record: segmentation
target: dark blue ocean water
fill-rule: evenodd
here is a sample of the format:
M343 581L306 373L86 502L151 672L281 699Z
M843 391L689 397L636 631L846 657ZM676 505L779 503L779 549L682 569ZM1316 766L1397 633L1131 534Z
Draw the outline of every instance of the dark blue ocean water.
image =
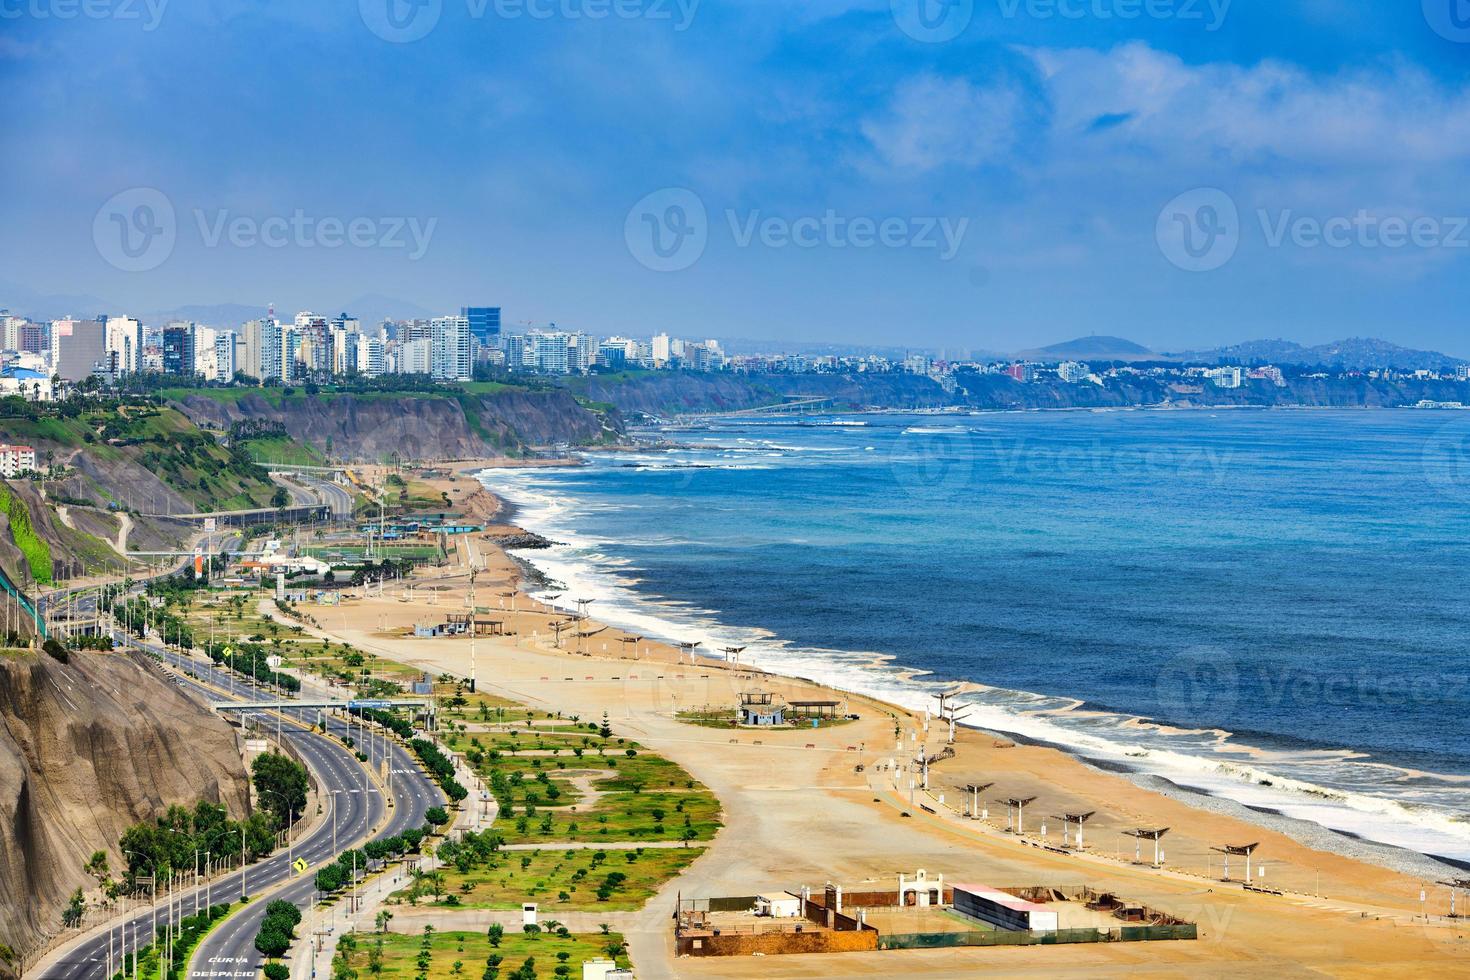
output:
M1343 794L1341 828L1374 834L1385 798L1410 807L1424 835L1404 842L1445 854L1465 834L1470 758L1470 412L1140 412L742 419L665 433L680 449L589 456L585 468L486 475L522 507L523 522L568 544L534 560L583 593L602 596L599 614L651 632L750 643L756 663L811 674L819 671L890 696L902 689L916 706L947 680L987 685L971 695L981 723L1063 743L1094 757L1148 750L1161 773L1220 793L1270 777L1278 791L1295 783ZM900 680L896 666L931 672L919 682ZM871 668L872 652L892 659L888 669Z

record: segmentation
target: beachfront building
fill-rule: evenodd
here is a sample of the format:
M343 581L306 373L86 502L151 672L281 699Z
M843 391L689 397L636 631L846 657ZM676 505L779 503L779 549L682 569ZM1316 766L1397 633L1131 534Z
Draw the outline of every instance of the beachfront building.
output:
M774 702L772 693L766 692L747 692L741 694L741 702L739 710L739 723L743 725L763 727L784 725L785 706Z

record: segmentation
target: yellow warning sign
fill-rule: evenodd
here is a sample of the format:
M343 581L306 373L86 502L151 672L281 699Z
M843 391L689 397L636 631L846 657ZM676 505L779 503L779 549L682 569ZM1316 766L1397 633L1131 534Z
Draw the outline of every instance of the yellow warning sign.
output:
M293 862L292 866L298 874L306 871L309 865L305 859L299 858Z

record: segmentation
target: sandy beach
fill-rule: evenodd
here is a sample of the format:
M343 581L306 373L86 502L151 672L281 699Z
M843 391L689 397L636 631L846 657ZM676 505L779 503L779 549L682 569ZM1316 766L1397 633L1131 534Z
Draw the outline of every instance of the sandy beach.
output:
M310 630L433 672L476 677L481 689L531 705L597 718L606 712L613 728L679 763L716 792L725 810L724 828L703 856L648 904L627 933L639 977L866 976L913 969L927 976L1024 975L1401 975L1412 972L1470 975L1470 928L1446 921L1446 890L1431 890L1428 919L1420 918L1420 878L1320 848L1176 793L1165 795L1051 749L960 727L952 757L931 766L929 794L910 789L914 756L939 754L948 741L949 727L881 701L690 655L594 622L562 630L558 649L552 624L565 621L571 596L556 611L519 591L524 568L495 542L520 533L500 501L467 474L488 464L460 462L452 475L428 481L484 532L455 537L449 563L331 608L302 607L320 624ZM920 867L951 880L999 886L1090 884L1200 924L1199 941L1113 944L674 960L670 919L676 896L745 895L839 882L850 888L887 889ZM860 720L822 730L734 731L694 726L675 715L704 705L728 707L752 689L794 698L841 700ZM490 608L510 636L414 638L411 627L440 621L470 604ZM1259 843L1254 862L1267 868L1264 884L1278 895L1243 890L1243 861L1231 858L1232 882L1222 881L1221 845ZM1085 825L1085 850L1064 850L1060 813L1093 813ZM1153 844L1124 834L1136 828L1166 828L1163 868L1152 867ZM1008 832L1006 798L1029 798L1022 834ZM981 785L987 820L966 815L967 784Z

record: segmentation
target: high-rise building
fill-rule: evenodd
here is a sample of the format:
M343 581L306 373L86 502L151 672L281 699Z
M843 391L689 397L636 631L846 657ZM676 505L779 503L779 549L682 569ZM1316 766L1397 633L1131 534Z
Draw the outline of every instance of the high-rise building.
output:
M238 370L258 380L277 379L283 376L283 338L280 322L272 317L245 322L242 327L238 339L237 362Z
M484 347L498 347L500 343L501 319L501 307L462 307L460 315L468 321L470 334Z
M196 372L195 324L180 321L170 324L163 329L163 373L173 375L191 375Z
M472 357L468 317L463 316L448 316L433 319L431 323L431 373L435 378L445 380L470 380L472 376Z
M107 359L105 344L105 322L97 320L79 320L67 319L52 321L52 364L54 374L69 382L78 382L88 377L100 368L105 370Z
M238 368L238 345L236 332L221 329L215 334L213 346L214 352L214 378L223 382L232 381Z
M365 377L377 377L385 372L385 354L383 340L356 333L353 346L355 372Z
M108 317L105 326L105 349L109 358L109 370L115 376L139 372L142 366L143 326L139 320L125 317Z
M402 342L397 348L397 374L430 374L432 370L432 344L429 339L422 338Z
M655 368L665 368L673 358L673 349L670 337L665 333L656 335L652 338L652 358Z

